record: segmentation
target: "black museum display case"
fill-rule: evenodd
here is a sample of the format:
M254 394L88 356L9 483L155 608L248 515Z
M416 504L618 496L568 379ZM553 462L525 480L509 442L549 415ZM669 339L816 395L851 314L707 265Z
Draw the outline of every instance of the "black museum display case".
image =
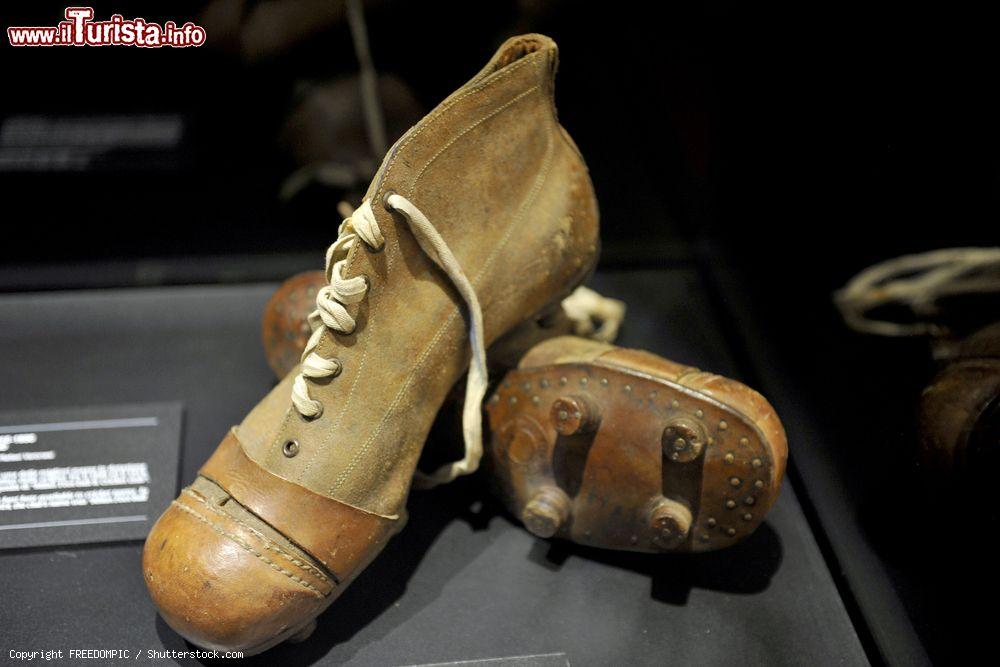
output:
M879 338L854 333L837 310L833 294L866 266L897 256L938 249L998 246L997 101L989 83L998 55L994 41L968 37L951 48L865 27L859 15L801 23L751 7L677 5L655 21L643 3L596 7L567 2L254 2L214 1L96 5L95 16L200 25L207 41L188 47L13 46L9 30L0 54L6 85L0 108L0 191L6 209L0 258L0 498L0 663L19 663L36 651L62 651L55 663L205 662L156 611L140 561L146 532L228 433L275 384L260 339L265 304L284 278L323 267L324 254L395 140L474 74L508 36L543 32L559 44L556 108L587 164L600 210L600 260L588 286L627 305L617 344L735 379L763 393L782 420L789 462L778 500L754 533L733 547L702 553L636 553L532 536L491 491L483 472L408 497L408 524L320 618L312 636L244 660L296 664L417 665L431 664L592 665L615 664L967 664L987 648L989 617L977 610L995 596L989 546L997 521L987 475L937 474L918 457L920 395L949 357L925 337ZM4 26L56 26L67 7L36 3L4 9ZM999 319L996 299L964 308L955 340ZM42 489L62 493L49 507L23 505ZM57 468L39 472L51 442ZM64 480L27 480L28 470Z

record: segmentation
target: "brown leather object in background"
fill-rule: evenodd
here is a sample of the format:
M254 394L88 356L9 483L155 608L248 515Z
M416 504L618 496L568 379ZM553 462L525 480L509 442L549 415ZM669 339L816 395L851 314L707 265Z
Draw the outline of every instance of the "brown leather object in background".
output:
M491 436L487 454L492 480L505 504L535 535L557 537L596 547L647 552L715 550L729 546L751 534L776 500L787 461L786 435L774 410L762 396L739 382L675 363L646 352L624 349L575 337L560 337L538 344L503 381L487 403Z
M1000 322L980 330L962 342L955 357L941 370L921 395L918 415L919 437L918 462L925 471L944 480L961 478L971 473L989 474L995 468L994 461L1000 450Z
M283 378L299 364L301 355L312 332L307 320L308 316L315 308L315 301L318 290L328 284L323 271L317 270L298 274L284 281L267 302L262 322L262 340L268 365L279 379Z

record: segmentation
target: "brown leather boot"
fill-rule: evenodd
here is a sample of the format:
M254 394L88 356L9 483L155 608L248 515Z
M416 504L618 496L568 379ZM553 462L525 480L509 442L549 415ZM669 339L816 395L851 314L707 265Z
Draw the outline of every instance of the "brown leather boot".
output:
M728 547L753 532L777 497L787 458L786 435L774 410L760 394L738 382L666 360L647 352L625 349L575 337L560 337L541 343L527 353L517 369L508 373L487 403L491 444L487 449L492 481L509 510L522 519L529 530L540 537L559 537L590 546L635 551L704 551Z
M432 421L452 385L469 369L464 425L467 458L434 474L436 481L475 470L481 450L479 423L485 380L484 348L523 321L539 317L586 279L597 257L597 207L584 162L556 119L552 96L557 57L556 44L542 35L526 35L508 40L483 70L402 137L386 157L358 211L345 222L327 256L329 285L319 292L303 363L287 377L227 436L191 486L186 488L153 528L143 554L144 576L164 620L189 640L204 647L256 653L305 631L401 527L415 466Z
M954 355L922 393L919 404L918 423L920 431L918 461L924 470L940 479L976 486L986 489L992 486L985 478L991 476L1000 447L1000 339L1000 322L982 329L963 341Z

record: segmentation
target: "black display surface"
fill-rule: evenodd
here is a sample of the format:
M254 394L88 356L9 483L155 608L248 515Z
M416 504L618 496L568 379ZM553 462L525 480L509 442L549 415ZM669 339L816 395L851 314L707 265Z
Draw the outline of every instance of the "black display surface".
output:
M139 539L144 538L176 494L182 408L179 403L155 403L7 412L0 412L0 549Z
M554 656L571 665L638 664L867 664L867 658L790 483L766 521L749 540L729 550L696 556L663 556L613 553L536 539L505 516L474 477L430 492L411 495L408 526L320 619L315 635L303 644L281 646L256 660L268 663L402 665L521 656ZM123 290L0 296L0 410L139 401L184 401L182 482L187 483L226 432L273 384L259 341L259 318L274 285ZM129 649L185 649L189 646L156 616L139 570L140 541L70 547L25 549L0 553L0 648L4 661L11 650ZM699 275L692 266L668 270L600 273L591 284L610 296L628 299L629 309L620 343L741 379ZM786 424L793 457L798 434L792 424Z

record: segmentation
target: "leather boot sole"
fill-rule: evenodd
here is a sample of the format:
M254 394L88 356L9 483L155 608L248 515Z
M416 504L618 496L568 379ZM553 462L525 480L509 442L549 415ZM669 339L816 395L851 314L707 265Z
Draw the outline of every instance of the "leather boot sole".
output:
M508 373L487 403L492 444L486 451L494 485L506 506L533 533L543 538L556 537L595 547L646 552L705 551L727 547L752 534L776 499L785 467L787 445L779 420L763 397L738 382L661 360L666 365L657 369L654 356L610 347L620 357L611 364L601 359L523 367ZM551 350L581 344L565 337L542 344ZM641 363L630 363L629 354L642 354Z

